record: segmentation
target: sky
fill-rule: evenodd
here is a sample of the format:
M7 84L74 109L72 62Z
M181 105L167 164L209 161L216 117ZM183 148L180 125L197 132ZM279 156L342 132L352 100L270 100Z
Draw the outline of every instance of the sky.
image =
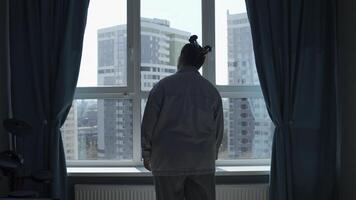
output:
M126 4L126 0L90 0L87 22L84 38L83 49L80 73L78 83L78 87L97 86L97 30L101 28L122 24L126 24L127 19ZM201 0L141 0L141 17L152 18L157 18L169 20L172 28L180 29L197 35L201 40L202 36L202 31ZM217 84L223 85L228 83L227 58L227 10L232 14L246 12L245 0L216 0L215 7L215 19L216 23L215 27L216 43L216 67L217 65L216 76Z

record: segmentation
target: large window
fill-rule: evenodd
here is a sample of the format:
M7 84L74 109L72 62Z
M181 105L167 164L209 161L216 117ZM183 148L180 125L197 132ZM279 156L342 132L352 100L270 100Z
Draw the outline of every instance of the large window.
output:
M272 135L274 127L268 116L260 88L254 60L251 32L246 13L244 0L184 0L108 0L104 1L92 0L90 4L84 42L81 68L75 98L67 119L62 129L62 136L65 148L67 162L69 166L134 166L141 165L140 134L140 128L142 116L149 90L161 79L176 72L177 60L182 46L187 42L190 35L195 34L199 36L199 43L213 45L213 52L209 54L201 72L203 76L216 85L221 94L223 102L225 125L224 139L219 155L218 165L236 165L247 164L251 165L268 164L270 159Z

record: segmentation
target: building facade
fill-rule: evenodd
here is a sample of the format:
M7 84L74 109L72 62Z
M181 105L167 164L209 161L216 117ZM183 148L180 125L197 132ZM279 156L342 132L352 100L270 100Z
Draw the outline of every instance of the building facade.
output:
M67 116L66 122L64 124L61 128L62 139L65 152L66 159L69 160L77 160L78 158L78 127L77 106L75 101L74 101L70 110Z
M269 118L263 98L229 98L229 125L228 136L229 158L232 159L270 158L271 150L271 139L274 128L272 123ZM227 11L228 53L228 81L229 85L240 86L259 86L259 81L255 64L253 46L250 26L247 15L246 13L236 14L231 14Z

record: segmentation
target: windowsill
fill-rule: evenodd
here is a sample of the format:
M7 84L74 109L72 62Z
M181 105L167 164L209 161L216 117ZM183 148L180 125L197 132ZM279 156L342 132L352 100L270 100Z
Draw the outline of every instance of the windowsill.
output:
M77 177L139 177L152 176L151 172L147 171L145 168L141 167L68 167L67 170L68 176ZM270 170L270 166L219 166L216 170L216 176L252 176L269 175Z

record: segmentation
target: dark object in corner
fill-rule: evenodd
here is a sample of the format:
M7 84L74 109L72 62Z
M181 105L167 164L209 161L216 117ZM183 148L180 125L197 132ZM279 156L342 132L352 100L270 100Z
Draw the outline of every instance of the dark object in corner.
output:
M31 191L21 190L21 183L26 179L47 184L51 182L53 178L52 173L47 170L40 170L29 175L25 175L24 161L23 157L17 152L16 143L16 137L23 137L28 134L29 134L32 129L31 125L24 121L16 119L6 119L3 121L3 125L6 131L8 131L11 136L12 146L12 150L5 151L0 153L0 171L2 171L3 175L9 177L10 183L11 192L6 197L19 198L35 198L39 196L36 191Z

